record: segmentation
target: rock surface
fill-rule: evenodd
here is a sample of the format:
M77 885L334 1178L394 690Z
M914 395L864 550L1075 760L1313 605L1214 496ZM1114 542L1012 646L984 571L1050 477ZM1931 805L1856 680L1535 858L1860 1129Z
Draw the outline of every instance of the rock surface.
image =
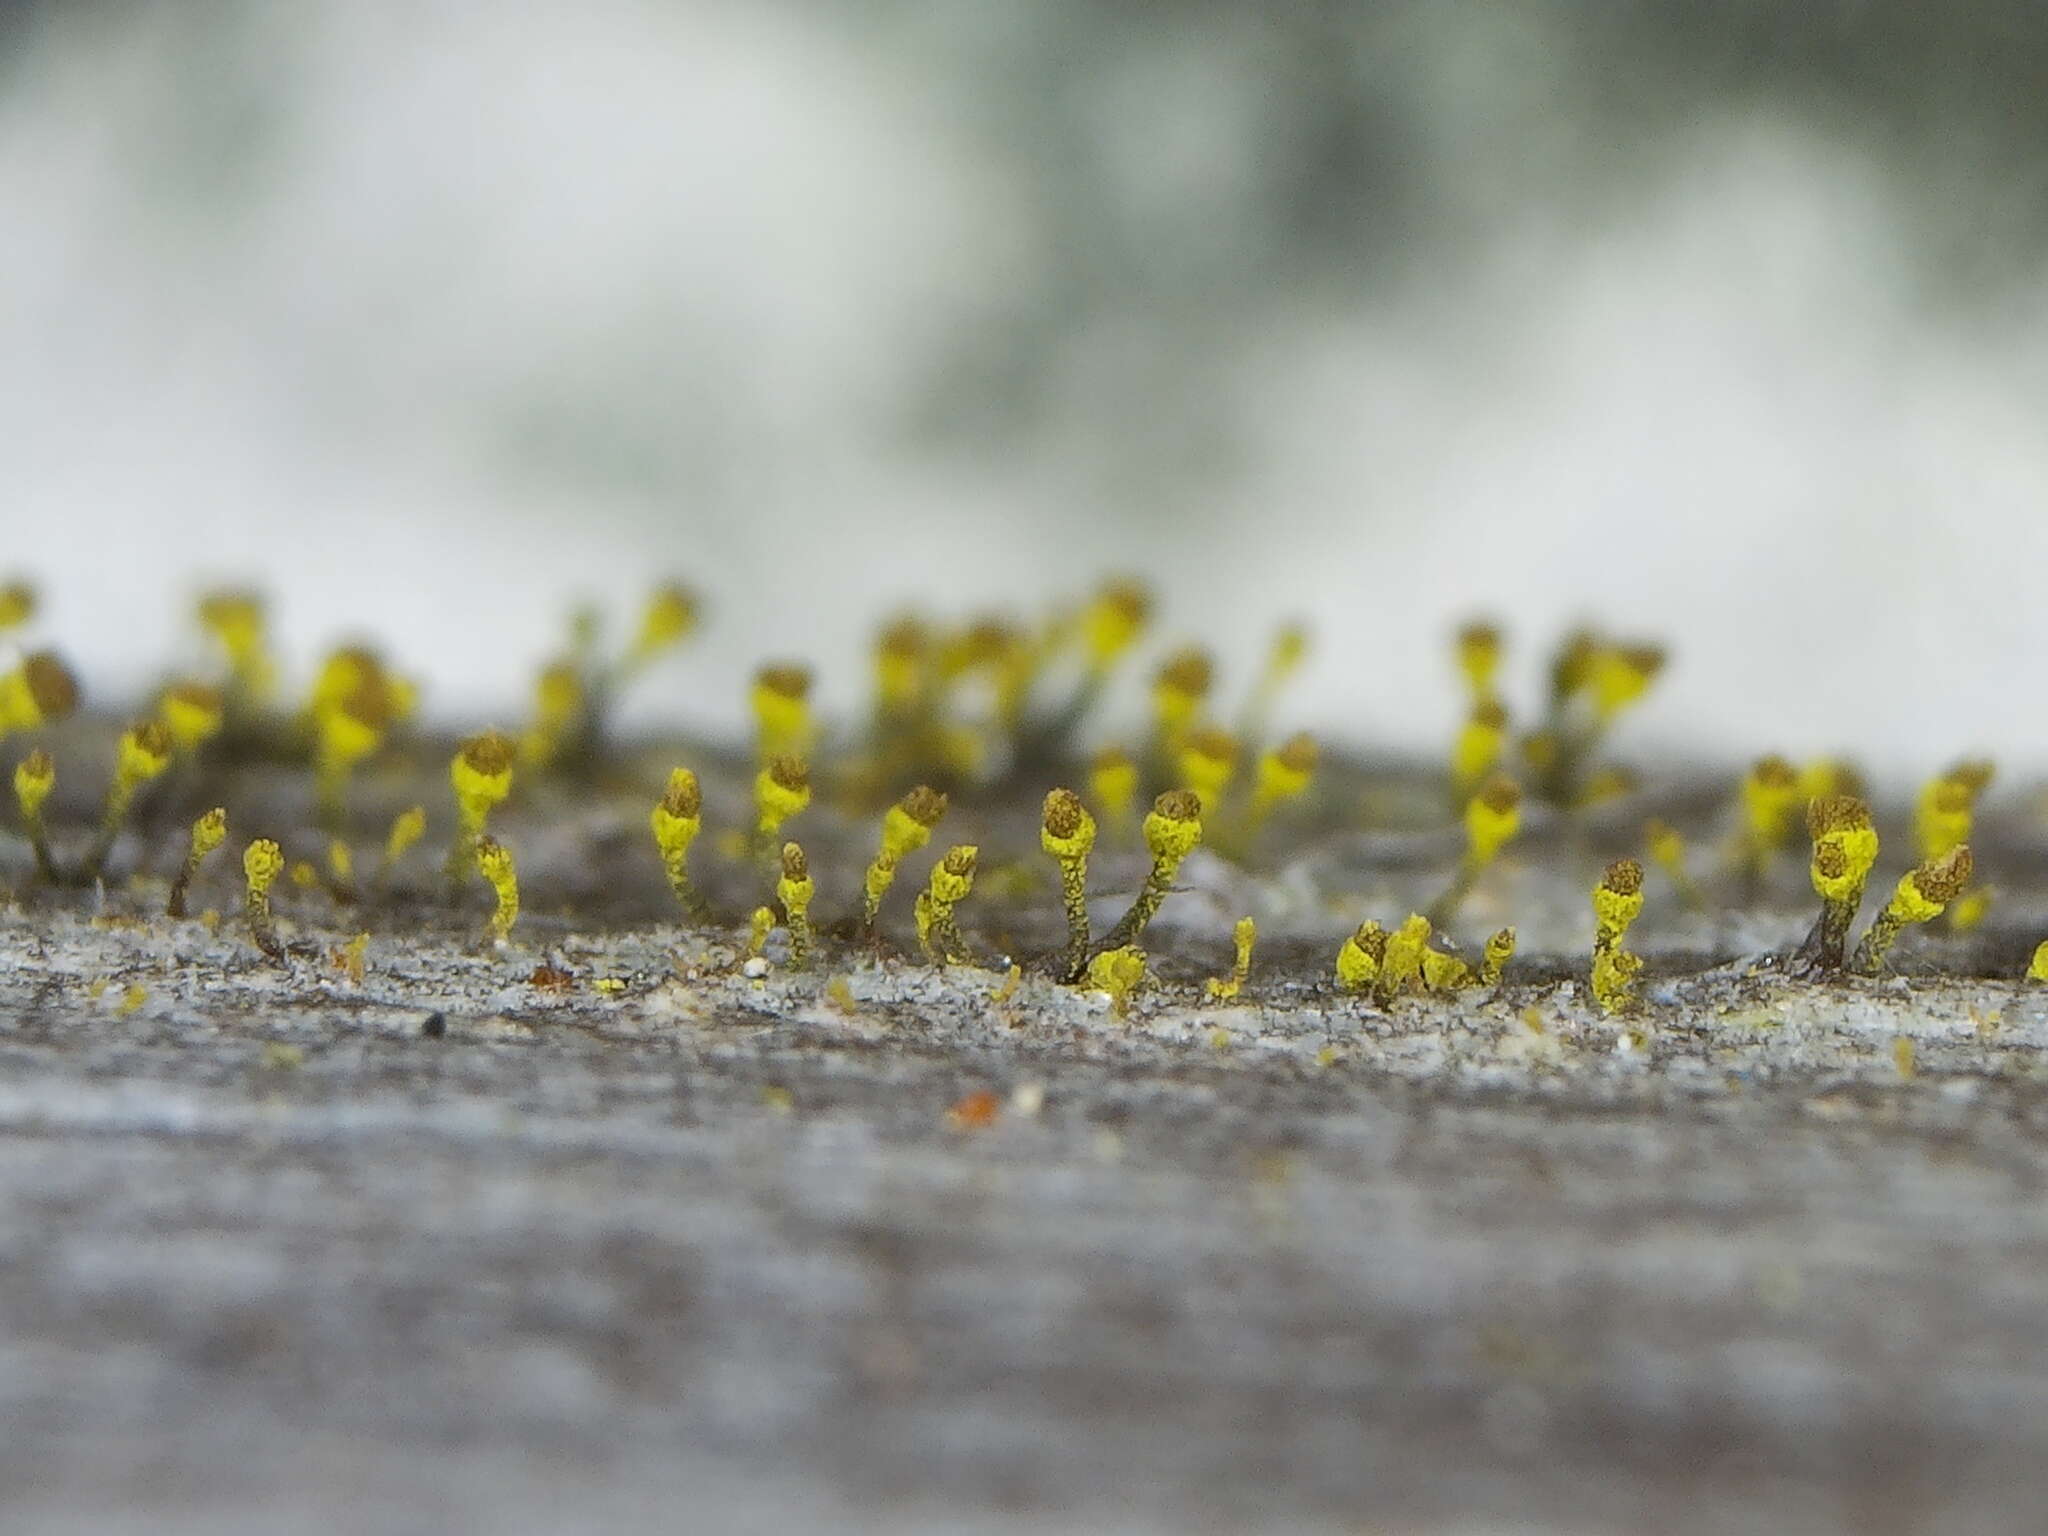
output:
M318 935L281 971L222 926L16 914L0 922L0 1479L10 1531L570 1530L641 1524L723 1530L2036 1531L2048 1491L2048 1204L2048 996L1966 978L1810 986L1731 968L1680 979L1637 1050L1556 981L1378 1011L1307 980L1275 980L1228 1008L1154 995L1119 1023L1099 997L993 973L884 964L749 983L719 945L684 953L656 926L493 955L435 933L373 940L362 982Z

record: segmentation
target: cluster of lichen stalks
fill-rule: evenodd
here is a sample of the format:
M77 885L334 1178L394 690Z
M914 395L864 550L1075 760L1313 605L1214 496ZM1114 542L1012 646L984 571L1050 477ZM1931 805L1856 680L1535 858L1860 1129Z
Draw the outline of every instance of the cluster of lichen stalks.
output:
M1149 974L1143 939L1192 851L1203 842L1255 864L1267 823L1303 800L1318 772L1318 746L1306 735L1268 739L1273 702L1306 650L1299 628L1278 635L1233 731L1214 718L1212 657L1194 646L1167 654L1151 678L1152 717L1141 741L1077 757L1073 743L1150 623L1151 600L1137 584L1112 581L1086 602L1033 625L988 619L955 629L908 617L889 624L877 640L873 717L848 746L824 756L805 666L764 665L752 683L756 735L751 817L721 840L723 855L759 872L762 903L728 923L699 888L690 865L705 819L697 773L679 764L648 812L652 847L689 929L745 928L744 965L765 975L771 935L784 930L790 967L811 967L820 945L810 858L786 832L811 805L815 784L842 806L881 806L878 847L832 936L878 957L886 946L879 925L900 866L930 842L954 795L1078 771L1086 793L1061 784L1044 793L1039 844L1058 874L1068 939L1032 964L1057 981L1107 992L1120 1014ZM16 758L13 783L36 886L93 885L101 880L137 805L167 776L200 795L214 768L255 759L302 765L312 780L320 857L291 863L276 836L252 837L242 851L244 919L253 943L281 964L291 959L270 910L280 876L342 904L372 903L429 828L424 805L401 812L383 833L378 866L359 882L348 807L352 776L410 724L417 691L367 646L334 651L296 707L279 707L264 605L250 592L218 591L201 599L196 615L219 652L216 673L167 684L154 712L121 732L97 832L71 859L59 858L44 818L58 766L41 744ZM1469 963L1439 936L1520 831L1525 793L1572 814L1621 797L1634 785L1599 756L1608 731L1660 675L1662 652L1580 632L1553 659L1542 719L1518 735L1496 686L1502 641L1491 625L1472 625L1458 635L1455 654L1471 698L1446 775L1466 849L1436 903L1389 928L1369 919L1336 946L1335 983L1388 1007L1404 996L1496 986L1515 952L1515 930L1499 929ZM1981 922L1991 891L1975 886L1968 837L1989 767L1965 763L1926 786L1914 812L1920 857L1851 954L1848 942L1879 847L1870 812L1841 766L1762 759L1743 778L1726 874L1754 890L1791 839L1804 806L1821 915L1790 965L1807 976L1879 971L1901 930L1947 915L1958 930ZM618 693L697 627L697 602L683 587L657 589L623 651L602 655L595 618L579 614L566 653L541 672L529 722L516 736L491 729L463 741L449 763L452 818L444 869L451 906L474 879L492 890L487 940L505 946L521 913L516 859L490 821L524 776L592 776L606 755L605 718ZM1626 858L1608 866L1591 896L1596 930L1587 978L1592 997L1609 1013L1635 1008L1640 960L1625 943L1644 905L1644 866ZM919 948L933 966L976 964L957 912L973 893L979 848L957 843L936 856L912 905ZM32 648L0 672L0 739L31 736L75 711L80 690L55 652ZM1091 923L1088 865L1099 836L1144 844L1151 867L1121 918L1100 934ZM164 911L183 918L193 883L230 834L226 809L216 806L194 820ZM1645 828L1646 851L1689 905L1704 901L1679 833L1655 821ZM1249 915L1237 923L1231 969L1206 985L1211 999L1236 998L1250 974L1257 928ZM0 631L32 623L35 595L20 583L0 589ZM2028 974L2048 981L2048 941Z

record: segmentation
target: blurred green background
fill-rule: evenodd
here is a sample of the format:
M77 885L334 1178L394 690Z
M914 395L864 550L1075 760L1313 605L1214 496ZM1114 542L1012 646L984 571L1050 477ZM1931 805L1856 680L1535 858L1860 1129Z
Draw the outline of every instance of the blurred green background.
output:
M842 704L865 685L868 630L905 600L952 612L1045 600L1116 568L1149 573L1164 595L1164 635L1208 638L1247 675L1273 622L1305 616L1321 639L1293 713L1356 738L1434 745L1457 709L1441 637L1468 612L1495 611L1528 646L1584 616L1669 638L1678 661L1643 733L1729 753L1846 749L1915 769L1971 746L2048 756L2048 724L2012 702L2048 634L2034 585L2047 547L2048 12L2036 5L1666 3L1084 5L1067 0L584 0L580 3L61 3L0 12L0 396L9 426L5 560L44 579L53 630L103 697L171 663L190 586L217 574L262 580L298 653L359 629L382 635L447 714L510 713L577 596L635 598L656 575L683 574L712 599L713 626L640 717L717 724L739 717L742 669L766 652L809 654Z

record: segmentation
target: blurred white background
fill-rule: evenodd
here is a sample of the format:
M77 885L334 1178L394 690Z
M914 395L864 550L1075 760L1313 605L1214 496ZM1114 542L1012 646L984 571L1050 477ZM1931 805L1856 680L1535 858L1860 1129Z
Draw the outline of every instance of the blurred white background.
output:
M1290 713L1355 739L1436 746L1458 706L1442 644L1459 618L1492 610L1532 648L1580 617L1668 639L1676 660L1635 737L1727 756L1843 749L1904 772L1977 748L2048 759L2034 663L2048 637L2037 585L2048 541L2048 298L2036 200L1979 141L1967 70L1900 114L1885 74L1817 95L1794 69L1756 91L1693 76L1697 38L1593 37L1594 6L1370 8L1334 34L1325 8L1190 7L1146 21L1070 4L591 0L556 5L295 0L293 4L20 7L0 37L0 405L7 421L3 565L42 580L52 633L100 697L146 684L186 640L188 594L206 576L259 579L297 656L355 631L379 635L448 715L515 714L570 602L682 574L711 597L708 632L641 705L643 720L736 721L745 670L765 653L807 652L841 703L865 687L871 627L906 598L951 609L1044 600L1125 568L1157 579L1167 635L1199 635L1248 671L1277 619L1307 617L1321 641Z

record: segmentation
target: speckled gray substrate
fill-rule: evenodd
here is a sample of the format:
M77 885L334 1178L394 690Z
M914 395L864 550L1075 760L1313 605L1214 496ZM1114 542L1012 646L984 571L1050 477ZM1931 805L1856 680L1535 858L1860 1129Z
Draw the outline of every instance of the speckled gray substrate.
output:
M1732 968L1666 979L1647 1048L1626 1050L1565 981L1378 1013L1307 979L1269 981L1248 1007L1204 1008L1169 990L1119 1024L1098 997L1032 980L998 1003L999 974L864 963L749 982L718 944L686 948L659 926L585 939L557 929L505 955L434 937L375 939L359 985L327 953L348 931L310 932L288 975L260 959L234 929L17 912L0 921L0 1474L8 1531L1090 1530L2037 1531L2047 1502L2048 996L1990 980L1802 986ZM948 1108L980 1088L1001 1102L987 1129L956 1126ZM576 976L565 992L525 980L544 955ZM1893 1041L1916 1040L1918 1077L1902 1078Z

